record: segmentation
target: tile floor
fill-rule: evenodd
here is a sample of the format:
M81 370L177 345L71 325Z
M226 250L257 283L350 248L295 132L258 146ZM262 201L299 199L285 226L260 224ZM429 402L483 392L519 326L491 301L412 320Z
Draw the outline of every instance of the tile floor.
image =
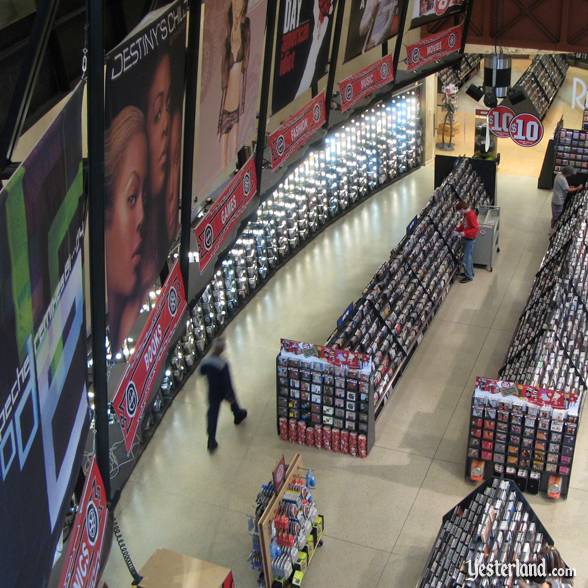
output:
M470 392L476 375L496 376L548 241L549 193L536 190L536 178L499 175L499 203L502 207L501 253L492 273L480 268L473 283L453 287L377 424L376 444L366 461L322 451L291 446L278 440L275 423L275 358L281 336L318 343L325 341L342 309L357 296L403 234L406 225L432 192L433 171L430 165L370 199L313 241L272 279L228 328L228 354L239 396L250 415L242 427L234 428L228 407L222 411L218 432L219 450L212 458L205 450L205 381L195 376L189 381L168 413L141 459L122 496L116 513L135 562L139 567L157 547L165 547L233 568L238 587L255 587L256 574L248 569L247 558L250 547L246 516L251 511L259 484L267 481L279 456L300 449L306 463L315 470L318 485L315 496L326 519L326 540L305 580L305 587L374 588L415 587L444 513L474 488L464 481L464 456ZM587 540L588 510L588 433L581 437L569 499L555 504L537 496L530 500L570 564L576 567L580 577L576 586L588 586ZM110 588L130 585L129 577L115 544L104 577Z

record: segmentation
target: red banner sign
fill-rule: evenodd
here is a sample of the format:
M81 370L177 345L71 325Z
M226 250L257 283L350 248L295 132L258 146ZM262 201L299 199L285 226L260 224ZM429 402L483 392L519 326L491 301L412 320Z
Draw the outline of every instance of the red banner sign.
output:
M532 147L540 143L544 135L544 128L540 119L534 115L529 113L522 113L511 119L509 130L509 135L516 144L523 147Z
M257 193L257 181L254 156L252 156L231 180L221 194L215 201L205 216L197 226L195 230L198 245L200 270L204 272L205 269L221 248L228 236L240 219L246 208Z
M509 138L510 124L515 115L511 108L504 106L498 106L488 111L489 130L496 136L500 138Z
M408 70L415 70L449 55L461 49L463 30L463 24L426 37L414 44L407 46L407 64Z
M136 347L119 386L113 402L113 406L118 418L122 431L126 449L130 452L147 402L151 393L153 384L165 361L173 335L187 307L184 286L178 261L176 262L165 282L155 306L151 311L148 319L142 330L137 342Z
M361 70L349 77L339 82L339 92L341 96L341 110L344 111L348 110L361 100L374 92L383 86L393 81L394 77L393 66L393 57L388 55L371 65Z
M272 170L279 166L308 141L311 136L326 123L326 100L324 92L322 92L314 98L269 136L269 143L271 151Z
M91 464L85 483L83 493L69 540L59 583L59 588L94 588L97 584L101 561L101 555L107 520L107 498L103 482L94 457Z
M283 351L307 357L315 357L324 360L333 365L340 366L344 365L353 369L359 369L369 362L369 358L366 354L353 352L344 349L340 349L285 339L281 339L281 348Z

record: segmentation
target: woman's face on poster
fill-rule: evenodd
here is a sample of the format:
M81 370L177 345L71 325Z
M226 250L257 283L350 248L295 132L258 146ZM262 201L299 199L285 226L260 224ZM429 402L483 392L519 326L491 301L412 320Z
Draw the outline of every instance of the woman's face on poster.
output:
M164 188L169 157L170 94L171 88L171 63L169 55L164 55L160 60L155 71L148 93L148 99L146 117L146 125L149 147L149 190L152 196L160 195Z
M136 132L128 142L118 169L118 174L114 181L110 214L106 229L107 259L107 277L109 290L125 296L131 295L137 284L142 255L143 243L142 227L144 219L144 188L147 176L147 143L145 135L141 132Z
M176 237L178 229L178 216L179 188L181 169L181 127L182 117L178 111L173 116L171 121L170 138L170 171L168 181L168 187L165 206L167 234L168 242L171 242Z

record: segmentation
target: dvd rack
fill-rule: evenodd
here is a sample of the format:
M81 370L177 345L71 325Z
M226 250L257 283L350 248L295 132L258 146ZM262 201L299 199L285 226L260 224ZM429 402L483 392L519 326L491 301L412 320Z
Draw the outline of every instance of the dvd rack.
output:
M544 118L563 83L565 79L568 67L568 63L562 55L556 54L535 55L530 65L512 88L522 90L540 119ZM502 103L508 105L510 101L506 100Z
M534 494L545 492L552 500L567 496L569 488L583 396L582 392L563 392L486 378L477 378L475 390L472 399L466 463L466 478L475 482L496 476L514 480L521 490Z
M454 66L449 67L439 72L439 90L442 91L443 87L453 83L459 90L479 69L481 60L481 55L477 54L464 54L459 64Z
M561 216L550 240L550 244L535 279L527 304L520 317L503 366L499 372L501 379L568 392L583 392L587 390L588 376L588 271L586 252L588 241L588 191L584 190L577 195Z
M505 587L519 587L516 570L520 569L524 573L523 564L540 563L548 550L554 545L552 538L516 485L512 481L494 478L481 485L443 517L443 522L419 581L418 588L436 588L443 586L461 587L479 585L487 585L472 579L476 569L480 569L482 564L491 565L496 561L501 564L511 564L513 572L488 580L488 586Z
M559 172L564 166L572 166L578 171L588 174L588 130L580 130L574 129L560 128L555 131L555 160L554 171ZM587 124L588 122L587 111L584 111L584 116Z

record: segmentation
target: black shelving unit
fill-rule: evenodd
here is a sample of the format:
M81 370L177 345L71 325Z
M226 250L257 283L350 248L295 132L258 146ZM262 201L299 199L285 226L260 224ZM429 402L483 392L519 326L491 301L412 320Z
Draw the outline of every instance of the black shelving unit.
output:
M453 84L460 88L464 86L479 70L481 61L481 55L477 54L464 54L460 62L454 66L445 69L439 72L438 77L439 86L437 91L442 92L443 87L449 84Z

